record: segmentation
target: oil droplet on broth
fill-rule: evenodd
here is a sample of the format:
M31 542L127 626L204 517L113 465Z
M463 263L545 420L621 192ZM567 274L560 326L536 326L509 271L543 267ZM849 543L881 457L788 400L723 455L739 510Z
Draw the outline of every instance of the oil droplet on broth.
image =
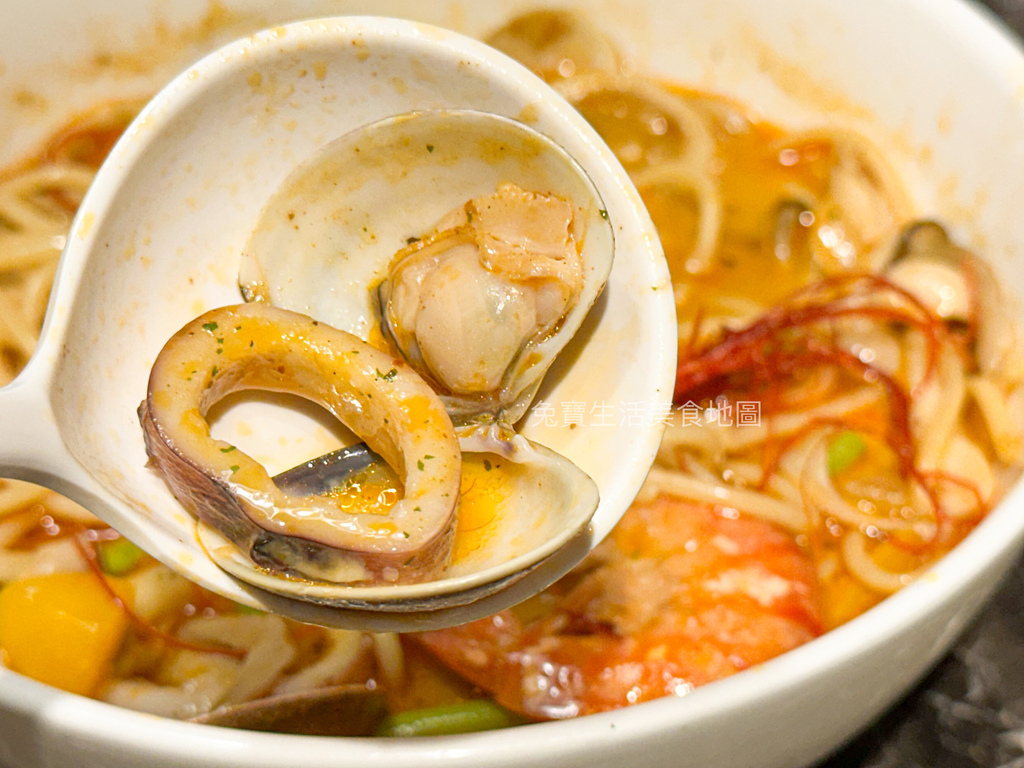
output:
M494 456L472 454L463 456L459 510L453 552L453 562L458 563L486 546L495 536L500 528L507 501L512 493L508 475L502 471L503 461Z
M391 467L382 463L375 463L349 477L346 482L334 488L326 494L341 510L387 516L391 508L402 496L403 492L401 481Z
M453 551L453 562L457 563L480 551L497 535L511 491L509 477L502 470L504 462L496 456L472 454L463 456L460 497ZM400 479L391 467L381 463L375 463L355 474L326 494L341 510L387 516L395 502L401 499L404 491Z

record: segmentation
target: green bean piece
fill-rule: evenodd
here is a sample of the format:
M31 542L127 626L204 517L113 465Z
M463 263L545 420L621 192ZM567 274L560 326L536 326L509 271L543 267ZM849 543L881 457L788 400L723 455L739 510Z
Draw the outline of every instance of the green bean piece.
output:
M524 723L524 719L488 699L475 699L459 703L408 711L389 715L377 729L375 736L394 737L447 735L497 729Z
M139 547L129 540L123 537L111 540L100 542L97 547L97 551L100 567L107 575L118 576L125 575L136 567L143 558L144 552Z
M830 443L827 453L828 468L830 475L836 475L849 467L863 455L866 449L866 444L862 436L853 430L845 430L837 435Z

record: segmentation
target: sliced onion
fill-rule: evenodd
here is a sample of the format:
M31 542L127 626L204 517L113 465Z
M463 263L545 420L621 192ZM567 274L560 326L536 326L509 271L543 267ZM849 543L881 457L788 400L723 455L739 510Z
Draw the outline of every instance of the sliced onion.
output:
M363 640L363 633L351 630L325 629L325 638L328 648L318 660L278 683L273 690L273 695L285 695L301 693L334 683L342 682L349 671L364 653Z
M239 663L231 686L217 703L218 706L238 704L255 698L269 690L273 682L294 658L296 651L283 618L272 615L232 615L193 619L184 624L177 634L181 639L191 642L215 643L247 652L243 660Z
M920 575L921 570L909 572L896 572L885 569L878 565L867 549L867 537L860 532L854 531L846 534L842 540L841 548L843 559L849 572L864 585L871 589L884 594L892 594L908 584Z
M935 375L925 381L918 396L911 401L910 420L912 433L918 446L918 467L928 470L937 468L942 451L948 443L960 418L966 393L966 382L964 369L959 355L951 345L944 343L941 347Z
M993 447L1000 461L1011 464L1018 460L1024 447L1024 434L1020 426L1022 421L1020 411L1021 397L1015 393L1008 397L1003 392L999 384L990 376L984 375L969 378L968 383L969 390L978 406L985 424Z
M637 499L650 499L662 492L702 503L733 508L798 533L805 531L807 527L807 518L802 510L786 502L755 490L736 487L723 482L697 478L656 466L652 468Z

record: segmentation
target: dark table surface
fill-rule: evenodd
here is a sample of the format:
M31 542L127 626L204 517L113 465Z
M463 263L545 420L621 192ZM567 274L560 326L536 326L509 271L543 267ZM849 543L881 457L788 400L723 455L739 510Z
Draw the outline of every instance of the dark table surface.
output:
M817 768L1024 768L1024 561L1020 561L996 597L951 652L919 686L858 738ZM1024 0L1019 0L1013 5L1024 8Z
M997 595L951 652L916 689L858 738L817 768L1024 768L1024 560L1020 561ZM1024 0L978 0L998 16L1019 37L1024 36Z

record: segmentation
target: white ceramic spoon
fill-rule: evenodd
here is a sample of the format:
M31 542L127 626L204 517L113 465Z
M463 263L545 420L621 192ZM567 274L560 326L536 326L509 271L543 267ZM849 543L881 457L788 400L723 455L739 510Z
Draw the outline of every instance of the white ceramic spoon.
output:
M327 625L384 630L417 630L465 622L512 605L550 584L580 560L617 522L636 493L657 450L664 406L671 396L675 345L674 307L668 274L650 218L620 164L584 120L532 74L496 51L452 32L399 20L352 17L300 22L260 33L223 48L180 75L146 107L107 160L72 225L38 350L19 378L0 392L0 475L40 482L77 500L166 564L208 588L248 605ZM601 502L593 518L557 549L527 563L523 574L495 574L493 588L473 595L473 603L423 600L416 604L328 606L276 595L235 579L216 566L200 544L194 520L171 495L162 479L149 469L136 413L156 353L177 329L207 309L239 302L239 257L266 202L293 169L323 146L361 126L410 111L470 109L513 118L549 137L578 163L593 182L614 231L615 262L604 296L554 366L521 429L529 438L564 455L597 481ZM286 404L255 400L227 409L214 428L276 472L337 447L345 440L318 417Z

